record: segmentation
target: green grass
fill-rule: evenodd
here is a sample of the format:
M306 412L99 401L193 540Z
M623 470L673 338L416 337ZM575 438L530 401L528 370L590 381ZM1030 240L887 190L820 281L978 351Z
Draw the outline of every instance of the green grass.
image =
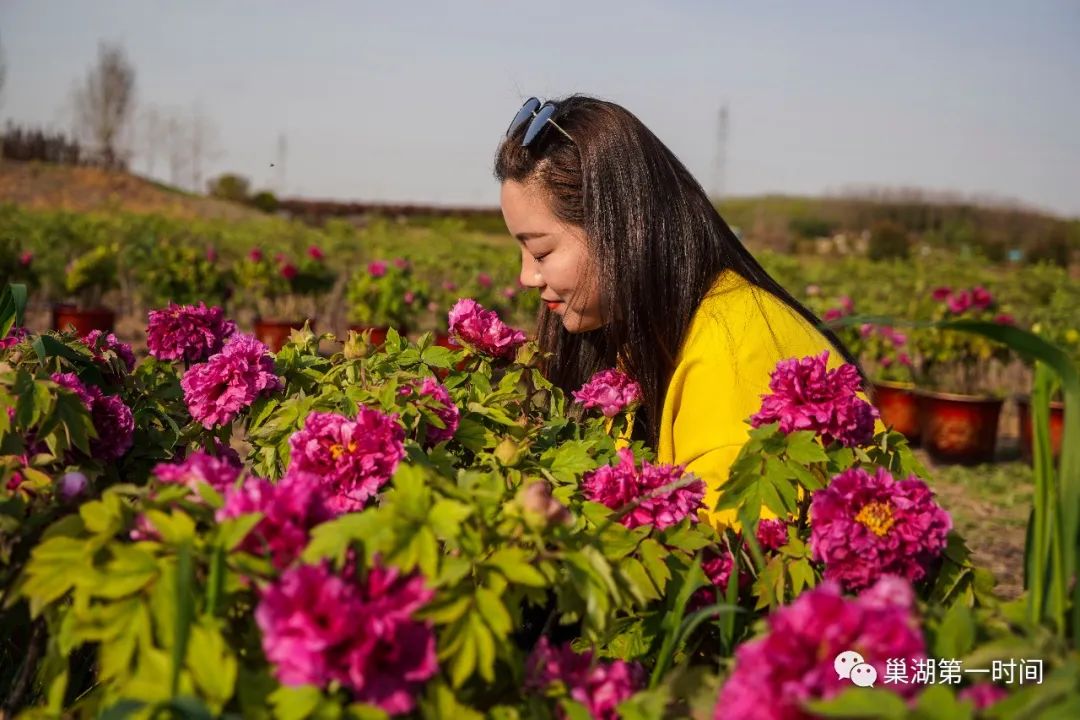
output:
M938 466L931 471L931 486L937 494L939 501L952 516L955 528L966 540L976 563L992 571L998 582L996 593L1004 598L1014 598L1021 593L1023 585L1023 557L1026 525L1032 504L1033 474L1031 467L1021 461L972 467Z

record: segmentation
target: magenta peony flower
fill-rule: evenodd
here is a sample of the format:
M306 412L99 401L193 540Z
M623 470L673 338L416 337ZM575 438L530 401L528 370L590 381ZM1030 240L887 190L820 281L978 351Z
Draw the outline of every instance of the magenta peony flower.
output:
M325 256L324 252L316 245L312 245L308 247L307 252L308 257L315 261L322 261Z
M236 332L236 326L233 321L226 319L220 307L207 307L201 300L198 305L184 306L171 304L165 309L150 311L148 318L147 343L150 355L160 360L185 360L192 363L203 362L223 348L225 340Z
M393 260L395 267L401 270L405 270L409 268L409 263L407 259L400 257L398 257Z
M777 609L768 618L769 630L765 635L741 645L736 652L734 669L721 690L714 717L718 720L729 718L744 720L809 720L813 716L801 707L806 700L830 698L851 687L850 681L839 677L834 667L834 658L843 651L854 650L876 669L880 678L885 676L886 661L890 658L905 658L909 662L926 658L925 643L913 614L913 595L905 582L887 577L857 599L844 598L835 583L827 582L798 596L792 604ZM878 685L908 698L918 692L920 685L912 684Z
M825 350L821 355L780 361L772 373L770 383L771 394L764 396L760 411L751 418L751 424L756 427L779 421L781 430L785 433L811 429L821 436L826 445L835 440L848 447L855 446L869 442L873 436L875 419L879 416L877 409L857 395L861 387L861 380L855 367L847 363L833 370L827 370L829 351Z
M837 581L847 589L858 590L867 587L885 575L896 575L914 583L924 578L929 568L943 552L952 523L949 514L934 501L930 490L923 481L913 476L898 483L885 468L878 468L873 476L862 468L852 468L835 477L829 485L813 493L811 509L811 547L815 559L824 562L826 579Z
M50 378L59 385L74 393L84 404L88 410L92 409L94 397L91 392L74 373L53 373Z
M284 685L315 685L322 688L335 681L350 691L356 700L376 705L392 715L410 712L423 682L438 672L434 634L429 623L414 620L411 616L433 596L420 575L400 576L397 570L376 564L369 571L365 584L358 583L347 568L341 576L330 571L325 565L315 566L302 565L285 572L278 581L263 592L254 616L261 631L264 653L273 666L276 678Z
M616 720L619 716L615 710L616 706L628 698L644 685L645 677L644 669L638 664L621 660L595 661L591 651L576 653L568 643L558 648L552 648L547 637L542 635L527 661L527 687L542 691L556 681L564 684L571 698L585 706L591 717L600 720ZM558 717L566 718L560 707Z
M957 696L959 700L971 700L976 710L982 710L986 709L1007 697L1008 693L1004 688L990 683L982 682L965 688L959 692Z
M599 408L606 417L612 417L640 401L642 395L640 386L627 375L616 369L609 369L595 373L581 389L572 393L574 399L588 409Z
M449 330L451 335L455 335L462 343L471 346L476 350L495 357L512 358L518 347L526 341L526 335L522 332L511 328L502 322L494 311L486 310L473 299L464 298L458 300L449 313Z
M247 257L251 261L257 263L261 262L264 258L264 255L261 249L257 248L252 248L249 252Z
M221 494L234 485L242 470L240 465L225 457L215 457L203 451L199 450L179 462L157 464L152 470L160 481L167 483L182 484L195 491L200 482L208 484Z
M215 263L218 258L218 253L216 249L212 246L208 246L205 254L206 260L210 263Z
M994 323L1005 325L1016 325L1015 317L1010 314L1005 313L1001 313L996 315L994 319Z
M187 406L193 418L209 428L228 423L261 396L269 394L281 386L280 380L274 373L274 361L266 346L250 335L236 333L229 338L221 351L213 355L205 362L193 366L183 375L181 382Z
M428 377L421 382L400 388L400 394L407 395L415 392L419 395L433 398L436 402L436 406L431 408L435 415L441 420L445 427L440 429L431 424L427 425L425 437L425 446L432 447L439 443L452 439L457 430L460 420L460 410L451 398L447 389L434 378Z
M13 347L23 340L29 334L25 327L17 326L13 326L5 337L0 338L0 350L4 350Z
M625 448L619 451L619 464L612 466L605 466L589 472L583 476L581 483L586 498L602 504L614 510L619 510L631 502L645 497L633 510L622 516L620 522L629 529L644 525L652 525L661 530L678 523L688 516L692 522L697 522L697 510L704 508L705 484L700 480L695 478L685 486L654 495L661 488L683 478L684 466L655 465L643 460L640 470L636 467L632 450Z
M286 281L292 281L298 275L298 269L293 263L284 263L279 270L280 274Z
M91 439L90 444L91 453L95 458L107 461L116 460L124 456L133 444L135 426L132 412L120 397L114 395L104 396L96 386L90 386L88 390L94 399L91 408L92 421L99 437Z
M946 301L949 311L954 314L962 314L971 308L973 303L972 298L972 294L966 290L956 294L951 295Z
M103 361L102 351L113 351L123 363L129 372L133 371L136 361L130 345L121 341L112 333L104 334L98 330L93 330L82 338L82 342L92 350L95 359Z
M981 311L990 308L994 303L993 295L985 288L981 286L977 286L971 290L971 301L973 306Z
M19 264L25 268L29 267L32 263L35 254L31 251L23 251L19 257Z
M480 272L477 276L477 282L483 289L488 289L492 286L493 282L492 277L488 273L484 272Z
M368 264L367 268L369 275L376 278L383 277L387 271L387 262L379 260L377 261L373 261Z
M307 473L290 472L276 485L262 478L250 477L239 487L230 487L225 491L224 504L216 513L217 522L251 513L260 513L264 516L243 541L241 548L250 553L268 556L275 567L280 570L290 566L308 544L311 528L336 516L328 507L320 486L320 478Z
M502 296L506 299L513 299L517 294L517 289L508 286L503 288L502 292Z
M935 301L942 302L948 299L952 293L952 289L947 286L941 286L934 289L932 297Z
M456 291L457 285L452 281L448 280L444 280L442 284L443 289L448 292Z
M290 438L291 458L289 470L309 472L319 476L330 507L336 511L347 512L361 509L393 475L399 462L404 456L404 431L395 414L388 415L374 409L361 407L354 421L340 414L315 412L308 415L303 428Z
M762 519L759 523L755 536L758 543L763 551L778 550L787 544L788 540L788 526L785 521L778 519Z
M406 291L403 295L403 302L407 304L412 304L416 298L415 294L411 291Z

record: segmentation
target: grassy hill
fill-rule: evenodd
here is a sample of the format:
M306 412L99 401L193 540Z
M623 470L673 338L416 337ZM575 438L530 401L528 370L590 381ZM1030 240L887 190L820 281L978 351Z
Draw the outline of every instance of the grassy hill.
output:
M84 212L119 210L142 214L156 214L178 218L197 218L239 220L261 216L259 211L236 204L191 194L128 173L92 167L81 167L41 163L0 161L0 203L13 203L30 209Z

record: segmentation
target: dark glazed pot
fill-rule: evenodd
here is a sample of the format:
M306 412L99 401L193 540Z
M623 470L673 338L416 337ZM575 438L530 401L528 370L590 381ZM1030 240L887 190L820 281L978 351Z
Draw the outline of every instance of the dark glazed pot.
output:
M885 381L872 382L874 404L880 412L882 422L887 426L904 435L912 446L918 445L920 440L920 430L918 410L919 402L913 386L909 384Z
M53 330L62 331L72 325L80 337L87 335L93 330L98 330L104 333L113 332L115 324L115 312L106 308L97 308L89 310L83 310L67 303L53 306L52 313Z
M993 461L1000 413L1004 401L998 398L944 393L918 389L921 444L936 462L972 465Z
M1022 457L1028 462L1032 462L1033 446L1033 432L1030 411L1030 400L1026 397L1018 397L1017 401L1020 423L1020 445ZM1056 459L1060 456L1064 424L1064 402L1052 400L1050 408L1049 427L1052 456Z

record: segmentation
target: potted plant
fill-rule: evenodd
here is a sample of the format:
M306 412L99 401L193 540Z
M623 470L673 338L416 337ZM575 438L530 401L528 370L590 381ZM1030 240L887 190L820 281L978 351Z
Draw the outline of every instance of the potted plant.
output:
M212 249L205 250L191 245L163 242L155 247L152 255L145 258L135 270L146 303L152 307L163 307L171 302L182 305L194 304L201 301L209 305L223 305L232 295L231 273L228 268L220 263L216 252Z
M334 285L337 276L327 265L322 251L317 246L310 246L302 260L294 263L285 253L279 253L270 261L259 248L252 249L236 266L237 287L242 291L238 304L247 305L254 313L255 336L275 352L281 349L294 329L301 329L307 323L314 327L320 300Z
M53 306L53 328L60 331L73 326L77 335L84 336L97 329L106 334L114 329L116 312L102 305L104 294L118 287L118 263L119 247L115 244L97 246L72 260L65 269L64 287L67 294L67 301Z
M912 445L917 445L920 438L920 428L917 397L912 373L913 363L909 350L907 334L888 326L864 324L860 329L862 349L862 361L871 381L873 400L879 411L883 423L905 436Z
M996 365L1004 365L1012 357L1007 347L979 335L931 327L916 332L920 360L918 388L921 443L936 461L975 464L991 461L995 452L998 424L1004 398L988 384L990 370ZM933 291L932 319L937 320L961 318L1011 324L1012 316L1002 313L991 293L981 286L963 290L941 287Z
M415 328L419 316L427 308L430 291L425 283L414 275L412 265L405 258L397 258L391 262L376 259L352 275L347 290L350 320L350 329L360 332L371 331L371 341L378 346L384 341L388 330L392 327L403 335Z

